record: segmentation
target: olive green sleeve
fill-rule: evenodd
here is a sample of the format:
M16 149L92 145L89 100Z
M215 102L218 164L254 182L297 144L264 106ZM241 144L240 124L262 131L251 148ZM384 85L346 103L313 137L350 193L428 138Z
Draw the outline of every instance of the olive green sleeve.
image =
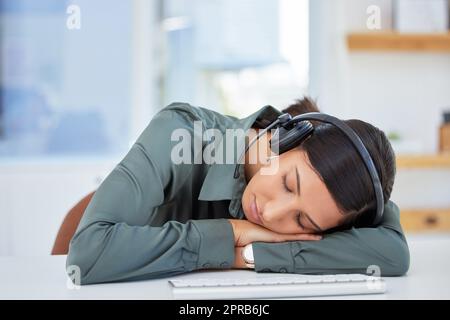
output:
M231 224L225 219L189 220L183 223L171 220L158 227L149 225L150 216L155 208L164 202L167 195L177 190L168 190L172 182L181 180L189 173L189 168L172 164L170 157L170 135L173 130L187 125L184 119L172 111L162 111L153 119L125 157L114 169L99 187L86 210L75 234L71 241L66 266L76 266L80 269L81 284L155 278L177 274L203 268L230 268L234 261L234 238Z
M368 267L373 265L377 266L383 276L397 276L404 275L409 268L410 259L408 246L399 221L399 208L390 200L386 205L382 223L377 228L355 228L326 235L320 241L295 241L279 243L267 243L259 242L253 243L256 272L282 272L314 274L362 273L366 275Z

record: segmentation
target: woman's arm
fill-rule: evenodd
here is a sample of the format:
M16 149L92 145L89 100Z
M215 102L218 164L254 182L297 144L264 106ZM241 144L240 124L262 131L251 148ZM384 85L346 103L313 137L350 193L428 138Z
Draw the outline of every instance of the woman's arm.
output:
M70 245L66 264L69 270L77 270L74 266L79 267L81 284L127 280L145 279L170 275L205 268L230 268L234 262L234 247L232 227L226 219L190 220L184 223L170 221L159 227L148 225L155 208L163 203L169 186L173 188L191 172L183 165L173 165L170 159L171 147L171 134L174 129L186 127L186 119L171 111L161 111L151 122L125 157L108 176L98 189L86 210ZM73 280L77 276L70 274Z
M367 273L368 266L378 266L382 276L400 276L405 274L409 268L410 259L408 246L399 221L399 208L390 200L386 205L382 223L376 228L354 228L344 231L325 235L321 241L298 241L279 243L271 243L257 242L253 243L253 249L256 272L284 272L314 274Z
M171 135L174 130L182 128L192 131L193 121L192 114L186 115L169 109L160 112L155 116L125 157L108 176L95 193L81 220L76 232L70 243L66 265L72 280L77 276L70 273L78 269L81 284L129 280L146 279L169 276L194 270L215 268L224 269L231 268L235 261L235 234L231 223L226 219L187 220L185 215L182 223L173 218L161 226L149 226L153 214L157 208L179 192L179 188L192 174L192 164L174 164L171 160L172 147L179 142L171 142ZM289 239L301 240L310 239L312 235L277 235L264 230L264 232L251 232L242 236L238 235L239 239L249 241L285 241ZM177 217L177 213L169 214L173 217ZM213 123L214 119L204 119Z

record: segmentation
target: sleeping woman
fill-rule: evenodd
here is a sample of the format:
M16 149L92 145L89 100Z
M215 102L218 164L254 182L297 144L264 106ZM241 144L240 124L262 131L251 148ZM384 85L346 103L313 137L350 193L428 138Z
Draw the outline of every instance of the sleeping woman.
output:
M357 151L346 136L333 125L313 122L314 132L299 145L274 157L270 150L270 130L260 142L251 146L243 155L238 177L234 176L237 159L208 161L204 157L213 144L215 152L226 150L239 138L225 134L229 129L245 131L247 139L251 139L261 130L277 119L281 112L270 106L264 107L247 117L240 119L184 103L173 103L157 113L126 155L98 188L83 215L70 244L66 266L79 268L81 284L139 280L166 277L201 269L237 269L250 268L258 272L282 272L312 274L367 273L370 266L376 266L383 276L401 276L409 269L409 249L399 221L399 208L389 200L395 179L395 155L384 133L376 127L359 120L345 121L359 136L372 157L382 185L384 200L383 219L376 225L367 224L368 218L375 211L376 203L371 178ZM302 98L283 111L293 116L319 110L310 98ZM278 164L271 174L267 174L274 159ZM199 142L199 129L205 134Z

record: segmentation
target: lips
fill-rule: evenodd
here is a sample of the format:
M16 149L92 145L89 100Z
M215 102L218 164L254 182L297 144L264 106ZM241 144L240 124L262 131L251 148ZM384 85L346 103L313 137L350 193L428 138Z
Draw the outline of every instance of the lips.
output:
M262 224L262 223L259 212L257 206L256 202L256 198L255 196L250 206L251 212L255 221L260 224Z

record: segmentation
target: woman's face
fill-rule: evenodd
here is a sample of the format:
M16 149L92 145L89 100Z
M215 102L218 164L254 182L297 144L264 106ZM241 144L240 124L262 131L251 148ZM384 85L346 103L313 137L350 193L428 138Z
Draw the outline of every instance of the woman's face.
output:
M270 175L263 175L260 170L252 176L243 194L242 205L247 220L279 233L291 234L304 233L320 233L328 229L338 226L343 216L325 185L314 170L308 159L306 152L298 149L294 149L279 155L279 166L275 173Z

